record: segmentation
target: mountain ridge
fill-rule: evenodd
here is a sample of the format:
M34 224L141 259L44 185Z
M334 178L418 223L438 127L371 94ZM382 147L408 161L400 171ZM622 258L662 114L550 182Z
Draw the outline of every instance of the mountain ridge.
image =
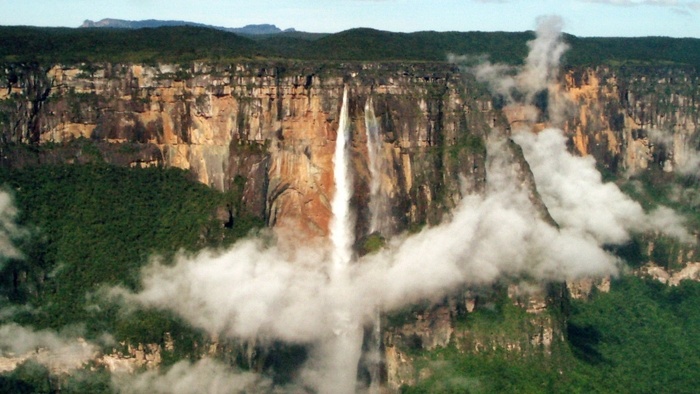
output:
M105 18L98 21L94 21L87 19L77 28L111 28L130 29L155 28L169 26L187 26L211 28L215 29L239 34L252 35L267 35L285 32L295 32L295 28L281 29L273 24L249 24L242 27L231 28L227 27L217 26L194 22L177 20L159 20L155 19L137 20L126 20L111 18Z

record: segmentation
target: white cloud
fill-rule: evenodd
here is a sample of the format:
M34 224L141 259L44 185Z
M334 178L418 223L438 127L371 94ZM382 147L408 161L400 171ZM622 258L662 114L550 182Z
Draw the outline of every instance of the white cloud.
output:
M663 7L667 7L679 10L696 10L700 9L700 1L668 0L579 0L577 1L588 3L602 4L615 6L632 7L644 6Z
M211 394L248 393L271 393L271 382L255 373L235 371L220 362L206 358L193 363L186 361L178 362L164 372L156 371L149 371L135 375L127 374L118 374L113 376L112 383L117 392L127 394L133 393L176 394L188 394L207 393Z
M324 270L323 249L300 249L288 254L275 247L268 247L262 239L249 239L237 243L225 253L203 252L195 256L180 255L173 265L165 265L155 262L142 272L144 290L132 298L142 304L167 309L175 309L193 325L204 329L213 335L222 335L239 338L273 338L294 342L311 340L328 324L327 317L319 314L319 310L326 310L325 301L329 289L325 285L327 279Z
M0 258L21 258L22 256L21 252L17 249L13 243L13 240L25 234L25 231L15 224L18 212L13 203L10 195L4 191L0 191Z
M171 266L155 262L143 271L143 290L136 294L113 288L113 293L125 297L126 302L175 311L192 324L216 336L250 339L255 338L309 344L329 335L336 310L347 311L359 325L369 322L377 305L384 310L392 310L425 299L438 300L447 293L463 285L490 283L502 276L514 277L524 275L543 280L565 280L590 275L604 275L616 272L616 260L600 248L604 243L625 242L629 223L602 215L591 217L588 222L564 221L560 230L548 224L530 201L527 190L519 185L518 172L506 143L497 140L489 142L488 193L484 196L468 195L444 224L426 229L418 234L396 238L381 252L364 257L350 266L346 277L336 280L330 278L330 251L326 248L300 248L289 254L258 239L243 240L224 253L203 252L192 256L180 255Z
M568 50L568 46L562 39L563 20L558 16L546 16L538 18L536 33L536 39L528 42L529 52L523 67L516 67L500 64L493 64L483 59L467 59L463 57L451 56L450 60L457 63L480 61L474 66L468 66L468 70L480 81L488 84L492 91L504 97L508 103L514 103L525 104L531 106L524 112L530 121L534 121L538 112L532 105L537 94L547 90L549 94L549 116L555 123L560 122L567 112L567 102L566 97L558 93L556 85L556 78L559 72L559 64L561 56Z
M640 231L657 231L678 237L684 241L693 241L682 225L683 219L666 208L648 216L639 204L620 191L616 185L602 182L602 177L596 169L593 156L580 157L570 154L566 149L566 138L560 129L550 128L537 134L530 132L530 124L537 120L533 99L538 91L547 90L549 103L547 107L550 123L558 123L567 115L567 104L557 86L559 61L568 47L561 41L562 21L557 17L540 18L536 39L527 44L531 48L524 67L506 68L502 65L482 64L471 68L478 79L489 84L493 91L505 95L511 109L530 115L525 123L513 124L513 140L519 144L534 176L538 192L550 213L560 226L594 238L600 244L620 244L629 240L631 230ZM654 221L663 218L664 225Z
M657 231L688 241L692 240L683 226L683 219L666 207L647 215L639 204L626 195L613 183L603 183L601 175L595 168L595 161L591 156L581 157L570 154L566 149L566 139L561 131L556 129L548 129L536 134L532 133L527 130L519 130L512 138L521 146L535 178L539 192L553 218L561 225L576 229L594 237L601 243L620 244L629 240L630 231Z
M48 367L52 370L62 372L83 367L85 363L96 356L98 348L94 345L80 339L80 331L73 331L69 330L59 333L48 330L41 330L37 331L13 323L0 326L0 355L7 357L13 357L21 359L32 359Z
M681 133L672 133L660 131L655 129L647 130L647 134L650 142L661 146L668 150L671 155L671 159L673 163L673 170L683 175L700 175L700 152L694 149L693 144L687 140L688 136Z
M313 349L309 363L304 367L303 380L322 390L334 381L333 368L339 366L349 354L339 351L338 339L347 337L338 330L353 333L359 327L372 321L377 306L388 312L425 299L436 301L464 285L490 283L501 277L527 277L542 281L574 279L585 276L616 274L618 260L603 250L598 238L575 227L565 226L558 229L547 223L529 199L528 191L518 180L520 171L513 160L513 153L503 141L496 139L489 142L488 193L484 196L467 196L444 224L426 229L418 234L396 238L383 250L351 264L343 277L330 279L330 251L323 248L301 249L289 254L258 239L241 241L223 254L204 252L191 256L180 255L172 266L155 262L143 271L143 290L135 294L118 288L114 292L124 297L126 302L174 311L192 324L216 336L309 344Z

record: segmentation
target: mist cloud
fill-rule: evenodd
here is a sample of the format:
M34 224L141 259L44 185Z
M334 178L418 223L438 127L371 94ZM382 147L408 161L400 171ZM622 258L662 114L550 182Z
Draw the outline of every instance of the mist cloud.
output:
M604 183L592 156L580 157L569 153L566 148L566 137L561 129L550 128L536 134L532 132L530 124L537 119L537 110L533 108L535 93L547 89L550 102L546 109L551 123L556 123L566 116L568 104L558 88L558 71L560 58L568 48L561 40L562 20L555 16L540 19L536 39L528 43L530 51L524 66L507 69L501 65L486 63L470 68L479 80L488 84L492 90L505 96L509 107L530 115L526 123L513 124L513 140L520 146L534 176L537 189L549 212L559 225L593 238L600 244L621 244L629 241L631 229L640 232L657 231L691 243L692 239L683 226L684 219L664 206L647 215L639 204L620 191L614 183Z
M174 311L195 326L204 329L212 335L232 338L280 340L297 343L311 343L333 335L334 310L346 311L358 325L369 323L378 304L386 312L426 299L436 301L464 285L491 283L501 277L529 277L544 281L573 279L587 276L617 273L618 260L603 250L603 244L625 241L628 227L639 223L618 223L604 215L593 216L587 225L565 220L558 229L546 222L529 198L528 191L518 180L519 171L504 140L494 137L488 144L489 158L486 196L472 195L466 196L446 222L413 235L396 237L382 250L350 265L344 280L331 280L330 250L326 248L299 249L290 254L258 239L243 240L224 253L205 251L195 255L180 255L171 266L155 261L142 272L142 291L134 294L122 289L112 289L127 302Z
M286 254L276 247L268 247L262 239L248 239L237 243L228 251L221 253L206 251L193 256L179 255L173 265L164 265L157 261L153 263L142 272L143 290L135 296L122 289L114 289L112 294L123 295L127 302L136 302L147 306L175 310L196 327L202 328L211 334L244 339L263 338L279 339L292 342L310 341L328 324L327 317L319 311L328 309L324 304L329 290L325 284L328 278L323 270L327 265L324 260L328 250L320 248L302 249Z
M211 394L248 393L273 393L271 382L255 373L235 371L220 362L206 358L193 363L186 361L178 362L164 372L150 371L135 375L125 374L118 374L113 376L112 385L119 393L128 394L150 393L159 394L186 394L207 393Z
M616 274L619 260L605 251L596 237L569 226L558 229L545 221L529 199L528 190L518 182L519 171L505 140L495 137L489 141L488 190L485 196L466 196L446 222L411 236L406 235L393 239L386 248L375 254L364 257L349 266L344 277L332 279L331 252L327 248L299 249L291 254L257 239L243 240L224 253L207 251L194 255L180 255L172 266L155 261L142 272L143 290L137 293L114 289L126 302L174 311L191 324L219 337L286 341L311 345L312 355L301 376L316 389L334 381L327 375L328 365L337 365L337 361L328 358L345 356L339 352L329 355L325 345L343 337L338 321L346 322L349 332L372 321L377 307L389 312L423 300L437 301L466 285L491 283L502 277L529 277L536 281L565 280L586 276Z
M518 182L519 167L514 164L504 141L497 139L489 142L489 165L487 173L487 192L485 196L472 195L465 198L455 211L453 218L442 225L425 230L419 234L394 241L387 249L366 259L376 264L357 265L357 270L377 269L362 279L364 283L374 280L382 280L376 285L378 293L375 297L383 301L383 307L390 310L425 299L436 300L463 285L491 283L499 278L531 277L539 281L575 279L584 276L614 274L617 270L617 259L604 251L593 237L583 234L572 228L557 229L547 222L529 199L528 190ZM382 267L381 261L391 262Z
M561 225L577 229L596 238L602 244L622 244L630 239L630 229L641 232L658 231L685 241L692 241L683 224L684 220L668 208L661 208L647 215L639 204L626 195L613 183L603 183L601 175L595 168L595 161L591 156L581 157L573 155L566 150L566 139L559 129L547 129L537 134L532 133L527 130L520 130L513 135L513 140L520 145L534 175L539 193L553 218Z
M546 92L548 104L548 114L551 122L560 123L568 113L568 108L571 104L565 96L561 94L557 88L557 77L559 73L559 65L561 57L569 48L562 38L563 20L558 16L546 16L538 18L536 33L536 39L528 42L529 51L524 65L519 67L500 64L493 64L485 58L470 58L451 55L447 59L453 62L462 64L478 81L486 83L493 92L505 98L506 103L520 103L522 113L528 121L535 121L539 112L534 106L536 96Z
M505 96L509 102L523 101L530 102L535 94L544 89L548 89L559 70L559 60L562 54L569 48L562 40L561 35L563 24L562 18L555 16L539 17L536 32L537 38L527 43L529 50L524 66L516 67L500 64L493 64L488 61L484 61L480 64L470 68L469 71L474 74L479 81L487 82L494 92ZM516 97L515 93L524 94L525 98ZM461 60L457 57L452 57L452 61Z
M49 330L35 330L12 323L0 326L0 354L4 357L18 357L22 359L32 359L54 371L63 371L80 368L89 360L97 355L98 347L79 338L81 334L80 330L66 330L59 333Z
M13 203L10 195L4 191L0 191L0 265L3 259L8 258L21 258L22 256L19 250L15 247L14 242L17 238L22 236L26 233L16 223L18 212Z
M689 11L687 10L697 11L700 7L700 2L696 1L670 0L577 0L586 3L602 4L614 6L631 7L645 6L660 7L666 7L681 11Z
M537 38L528 42L529 51L524 67L517 75L518 87L529 95L536 93L540 90L549 88L552 82L556 77L559 71L559 62L561 57L568 48L568 45L563 42L561 34L563 26L563 20L557 16L547 16L538 19L538 26L536 30Z
M694 149L692 144L686 140L687 136L683 134L676 134L665 132L655 129L649 129L647 133L649 140L654 144L659 145L664 148L672 154L673 166L673 171L683 175L700 175L700 152Z

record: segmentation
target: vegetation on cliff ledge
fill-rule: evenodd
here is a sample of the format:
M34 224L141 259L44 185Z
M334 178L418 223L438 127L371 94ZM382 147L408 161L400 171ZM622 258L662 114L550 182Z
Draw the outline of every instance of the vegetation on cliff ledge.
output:
M431 351L413 352L418 380L417 385L404 387L402 393L484 393L507 392L542 393L638 393L645 392L688 393L695 392L697 382L700 378L700 345L696 339L700 333L700 282L683 281L678 287L669 287L656 281L627 276L613 282L610 293L595 293L590 301L572 300L563 341L555 339L549 349L526 349L520 346L509 349L502 346L490 347L493 338L503 332L512 337L528 340L527 321L533 318L512 304L492 310L483 310L467 315L465 328L456 328L455 339L449 346ZM461 330L472 336L480 336L485 348L479 352L473 352L459 339L465 337Z

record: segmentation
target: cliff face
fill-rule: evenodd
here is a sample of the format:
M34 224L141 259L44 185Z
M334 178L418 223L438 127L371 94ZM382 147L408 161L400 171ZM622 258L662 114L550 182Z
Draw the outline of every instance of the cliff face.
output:
M359 208L358 234L366 224L369 177L365 105L371 97L379 130L384 167L381 187L389 197L393 220L388 231L404 230L411 223L433 223L460 198L460 176L465 188L478 191L483 183L485 152L483 140L495 118L488 97L481 94L452 67L443 65L348 65L316 67L302 65L246 64L223 66L196 64L190 67L171 65L110 65L71 67L54 66L46 70L33 66L8 66L3 75L1 132L5 142L38 146L71 146L70 141L93 140L98 144L101 159L123 165L165 165L191 170L201 182L224 191L236 186L236 179L245 180L242 206L246 213L264 217L271 226L293 225L310 235L327 234L333 185L332 158L343 89L349 89L355 193ZM68 153L42 155L37 161L86 160L82 152L73 150ZM33 160L16 156L6 159L6 165L24 165Z
M615 68L601 67L567 71L564 78L563 87L577 110L566 122L565 130L571 134L574 150L583 155L592 154L601 165L615 174L632 175L651 167L656 166L667 172L676 171L686 173L697 171L696 155L700 128L700 103L697 96L700 80L695 70L676 67Z
M70 66L7 65L0 70L0 133L3 164L10 167L40 163L102 160L121 165L139 166L162 165L189 169L199 181L221 190L240 189L243 196L238 214L250 214L264 218L270 226L301 228L306 235L323 236L327 235L332 191L332 157L343 89L348 88L355 192L353 201L358 217L357 237L368 233L370 174L367 143L367 105L370 101L379 132L382 161L381 189L387 198L388 221L381 230L392 234L416 224L435 223L459 200L463 191L481 191L486 177L484 138L495 125L508 128L496 101L458 68L443 64L340 64L264 63L227 65L194 64L190 65L97 64ZM565 70L559 82L568 99L563 124L573 151L595 157L599 167L613 176L633 175L650 168L687 174L698 170L700 105L697 95L699 80L696 70L680 67L661 66L655 67L602 67ZM518 119L519 113L505 113L510 119ZM18 146L33 147L23 151Z

